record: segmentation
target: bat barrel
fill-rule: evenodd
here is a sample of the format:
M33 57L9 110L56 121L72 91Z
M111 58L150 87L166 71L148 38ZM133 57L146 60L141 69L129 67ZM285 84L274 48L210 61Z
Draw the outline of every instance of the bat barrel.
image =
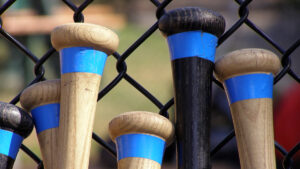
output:
M146 169L150 168L155 169L160 169L162 164L163 156L166 145L170 144L173 140L174 134L174 128L172 124L169 120L164 117L154 113L148 112L128 112L120 115L115 118L111 121L109 125L109 129L110 135L113 141L116 142L118 153L117 151L118 161L118 169Z
M87 169L88 167L93 124L99 87L102 74L107 56L113 53L116 49L118 45L118 39L117 35L107 28L91 24L81 23L70 23L55 28L51 34L51 42L55 49L60 52L61 70L61 98L60 117L57 146L58 148L58 168L71 169Z
M23 140L25 138L30 134L33 128L33 122L31 118L25 111L18 107L8 103L0 102L0 168L3 169L12 169L16 157Z
M242 169L257 169L261 168L272 169L276 169L273 123L273 107L272 103L273 83L273 77L279 70L280 66L280 62L277 56L269 51L261 49L243 49L228 54L216 62L215 71L217 77L224 85L228 100L229 101L236 135L240 159Z
M168 12L159 19L159 28L164 35L167 36L172 65L175 101L175 115L177 134L177 165L179 169L206 169L211 168L210 161L210 146L209 142L210 132L210 117L211 87L215 53L218 37L221 36L225 28L225 22L222 16L210 10L192 7L187 7L173 10Z
M37 83L25 89L22 93L20 98L20 102L23 108L31 112L35 126L43 159L44 169L55 169L55 165L58 159L57 158L56 150L58 129L59 125L60 103L60 79L54 80L49 80Z

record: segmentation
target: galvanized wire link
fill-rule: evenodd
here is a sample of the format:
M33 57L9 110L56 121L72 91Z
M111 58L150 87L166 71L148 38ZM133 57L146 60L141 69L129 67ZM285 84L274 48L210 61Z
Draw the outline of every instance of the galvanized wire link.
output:
M254 31L259 37L265 41L282 55L281 58L282 69L274 79L274 84L278 83L284 77L288 75L296 81L300 83L300 78L291 67L293 60L291 56L295 50L299 48L300 42L300 38L293 43L286 49L285 49L276 41L253 22L248 17L251 11L248 7L252 2L252 0L233 0L239 7L237 13L239 17L227 30L219 39L218 46L222 45L226 40L244 25L251 31ZM98 101L104 97L124 79L138 91L154 104L160 110L160 114L166 117L169 117L168 111L174 104L174 100L172 97L167 103L163 103L144 87L136 80L128 74L127 69L126 59L142 44L158 29L158 22L156 21L153 25L132 44L128 48L122 55L116 52L113 55L116 60L116 68L118 75L106 86L98 93ZM29 86L40 81L45 80L44 75L46 71L43 66L56 51L52 46L40 59L36 56L26 47L14 37L9 34L9 30L3 29L2 25L5 25L1 19L1 15L15 3L15 0L7 0L0 6L0 33L7 43L13 44L16 49L20 51L36 65L33 68L36 77L26 86ZM300 150L300 139L299 143L292 149L288 152L280 145L275 140L275 146L278 151L284 158L282 164L285 169L292 168L294 155ZM84 22L84 16L82 12L94 1L92 0L85 0L79 7L69 0L62 0L64 4L70 8L74 13L73 18L74 22ZM173 0L166 0L162 1L154 0L150 0L152 4L156 7L156 11L152 14L158 19L166 12L166 8ZM235 137L234 129L216 145L214 147L211 151L211 156L213 156L219 152L227 143ZM100 137L93 132L92 138L113 156L116 157L116 149L107 143ZM43 165L41 159L25 146L22 144L21 148L33 161L37 163L37 168L42 169ZM20 93L12 99L10 103L17 104L21 93L21 90ZM214 83L219 87L223 88L222 84L213 78Z

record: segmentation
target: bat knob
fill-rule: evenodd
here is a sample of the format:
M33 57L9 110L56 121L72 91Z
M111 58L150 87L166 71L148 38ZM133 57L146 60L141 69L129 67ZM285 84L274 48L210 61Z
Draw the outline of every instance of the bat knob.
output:
M237 75L255 73L261 72L262 73L271 73L274 75L276 75L280 68L280 61L278 57L273 53L267 50L254 48L249 48L251 49L243 49L234 51L226 55L218 60L215 65L215 72L217 77L220 81L224 81L224 80Z
M174 129L173 125L169 120L162 116L154 113L148 112L144 112L141 111L137 112L130 112L124 113L118 116L112 120L109 124L109 132L112 139L117 144L118 156L118 169L132 169L137 168L144 169L153 167L157 169L161 167L162 160L163 158L164 148L173 141L174 135Z
M112 54L117 48L118 46L119 40L117 35L112 31L104 27L92 24L82 23L68 23L70 24L66 24L56 27L51 33L51 41L54 48L58 51L59 51L64 48L75 47L91 47L97 50L104 52L108 55Z
M183 32L190 31L200 30L204 32L210 33L218 37L220 37L223 33L225 29L225 21L223 17L219 14L218 13L211 10L199 8L197 7L187 7L183 8L180 8L172 10L169 11L162 16L159 20L159 28L164 35L167 36L174 34Z
M14 105L2 102L0 102L0 127L1 129L10 131L16 133L24 138L26 138L32 131L33 127L33 123L32 119L28 114L27 112L26 112L22 109Z
M279 71L280 65L280 61L278 57L273 53L267 50L261 49L244 49L235 51L228 54L218 60L215 65L215 73L218 80L223 83L229 96L228 97L230 104L234 103L238 101L257 98L272 98L273 88L273 79L275 74Z
M19 149L24 138L28 137L31 132L32 132L33 126L33 122L31 117L25 111L18 107L14 105L2 102L0 102L0 168L7 169L11 169L13 166L13 164Z
M30 86L23 91L20 97L20 102L22 106L25 110L30 111L35 108L42 105L53 103L59 103L60 99L60 81L61 80L58 79L54 80L49 80L36 83Z

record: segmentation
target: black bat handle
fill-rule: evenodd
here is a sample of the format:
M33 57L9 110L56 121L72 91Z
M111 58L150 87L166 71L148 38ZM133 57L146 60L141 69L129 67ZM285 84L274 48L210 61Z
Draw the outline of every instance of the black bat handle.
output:
M33 128L33 121L30 115L22 109L14 105L2 102L0 102L0 168L3 169L12 169L17 154L23 140L25 138L32 132Z
M225 26L225 22L222 16L210 10L192 7L187 7L173 10L168 12L159 19L159 28L167 38L168 43L171 56L175 97L175 115L176 127L177 149L177 169L207 169L211 168L210 159L210 146L209 142L210 136L210 116L211 94L212 73L213 73L215 49L216 49L218 38L224 32Z

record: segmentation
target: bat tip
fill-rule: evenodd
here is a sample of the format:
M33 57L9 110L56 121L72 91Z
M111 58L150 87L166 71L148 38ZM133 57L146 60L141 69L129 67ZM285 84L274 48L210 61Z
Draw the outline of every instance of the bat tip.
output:
M0 102L0 129L2 129L10 131L18 134L24 138L25 138L32 132L33 128L33 121L30 115L22 109L14 105L8 103Z
M114 118L109 124L109 132L111 137L115 142L115 138L119 136L124 134L139 133L149 134L152 135L157 136L165 140L168 145L173 141L175 129L171 121L164 117L156 113L149 112L143 111L135 111L131 112L127 112L120 115Z
M20 97L20 103L25 110L30 111L34 108L44 104L57 103L60 101L60 82L59 78L54 80L49 80L36 83L26 88L22 93Z
M271 73L274 75L276 75L280 68L281 64L279 58L272 52L264 49L252 48L246 48L248 49L243 49L234 51L230 53L229 53L218 60L216 61L215 66L215 74L218 80L223 81L227 79L236 75L246 74L251 73L256 73L260 72L265 73Z
M105 27L97 25L85 23L69 23L56 27L51 33L51 41L54 48L58 51L64 48L71 47L91 47L97 50L104 52L108 55L109 55L116 51L117 48L119 44L119 39L117 35L111 30Z
M159 20L159 28L164 35L167 36L177 33L189 31L193 31L198 30L205 32L210 33L218 37L220 37L223 33L225 29L225 21L223 17L223 16L218 13L211 10L201 8L197 7L183 7L185 8L180 8L168 11L167 13L162 16Z

